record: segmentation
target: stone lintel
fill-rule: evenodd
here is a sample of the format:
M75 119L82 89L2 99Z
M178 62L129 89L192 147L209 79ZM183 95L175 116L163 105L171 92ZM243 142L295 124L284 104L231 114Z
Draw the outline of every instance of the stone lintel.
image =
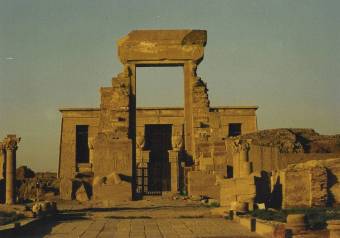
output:
M124 64L130 63L140 65L169 64L181 64L190 60L198 62L203 58L204 48L207 41L207 31L203 30L133 30L129 34L118 41L118 54L120 61Z

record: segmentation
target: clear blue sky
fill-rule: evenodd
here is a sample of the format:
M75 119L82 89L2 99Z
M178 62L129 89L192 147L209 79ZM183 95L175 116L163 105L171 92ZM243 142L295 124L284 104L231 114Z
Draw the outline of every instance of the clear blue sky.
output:
M340 133L340 13L340 1L297 0L188 0L164 1L124 0L120 1L66 0L0 0L0 138L9 133L15 133L22 137L18 152L18 165L26 164L37 170L47 170L56 171L58 162L60 127L59 107L94 107L99 105L99 87L110 85L112 76L116 75L122 67L117 58L116 41L133 29L183 28L208 29L208 43L205 50L205 58L199 67L199 74L208 84L211 105L259 105L258 120L260 129L283 127L301 127L314 128L319 132L327 134ZM157 106L168 105L183 106L183 91L182 72L180 68L150 68L138 70L138 105Z

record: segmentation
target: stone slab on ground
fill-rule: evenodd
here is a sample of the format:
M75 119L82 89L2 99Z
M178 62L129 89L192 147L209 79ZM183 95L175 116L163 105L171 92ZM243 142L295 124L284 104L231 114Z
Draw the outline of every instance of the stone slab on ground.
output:
M249 231L238 223L222 218L212 217L210 213L211 209L201 205L200 202L193 202L189 200L179 200L154 199L116 204L110 204L112 207L98 207L99 204L80 204L75 202L64 204L58 203L58 207L62 208L62 213L57 215L54 219L49 219L43 220L34 226L29 226L7 236L0 234L0 238L22 238L45 237L50 238L65 237L69 238L76 237L91 237L104 238L108 237L131 238L145 237L159 238L212 237L224 238L223 237L243 238L262 237L257 234Z
M104 237L135 238L142 237L147 238L151 237L154 238L158 237L162 238L167 237L176 238L197 237L214 237L227 238L231 237L248 238L262 237L255 233L247 231L244 227L237 223L220 218L207 218L193 219L187 218L177 219L173 218L169 219L118 219L102 218L104 219L77 220L58 223L53 226L48 232L42 231L40 234L39 229L22 231L20 234L9 236L12 238L18 237L23 238L43 237L50 238L69 237L67 238L78 237L86 238L95 237Z

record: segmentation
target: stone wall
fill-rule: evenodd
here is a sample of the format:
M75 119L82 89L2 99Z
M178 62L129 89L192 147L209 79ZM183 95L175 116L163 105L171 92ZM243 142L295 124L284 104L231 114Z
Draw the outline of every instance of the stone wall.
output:
M229 130L229 123L240 123L242 124L241 128L242 134L252 133L257 131L257 124L256 113L257 107L255 106L253 107L212 107L211 110L213 112L219 112L215 115L218 119L213 122L213 114L211 113L210 119L212 122L211 124L213 129L216 128L220 128L218 133L219 133L218 137L224 138L224 137L228 136Z
M292 168L288 168L286 171L282 172L282 199L283 197L282 204L283 208L306 207L310 207L319 206L323 207L326 206L327 198L327 177L326 170L321 167L316 167L314 168L298 169Z
M279 150L277 147L263 146L256 145L250 144L249 157L249 161L251 162L252 166L252 171L255 172L259 172L263 171L270 172L275 170L279 170L285 168L287 165L286 161L284 160L279 152Z
M226 179L220 182L221 189L220 192L220 205L223 206L230 207L231 203L236 201L239 202L249 202L253 203L256 196L256 191L255 180L253 176L250 176L246 178L236 178Z
M340 204L340 194L339 196L340 188L340 158L334 158L336 159L314 160L303 163L289 165L287 168L279 172L276 178L282 186L282 205L284 208L297 207L323 207L332 205L336 206Z
M215 175L206 173L202 171L192 171L188 172L188 195L191 196L207 196L211 198L219 199L220 197L220 187L217 182L217 179Z
M264 171L268 172L280 170L285 169L288 165L293 164L305 162L312 160L323 160L340 156L340 154L336 153L281 153L278 147L274 146L265 146L250 144L249 156L249 160L252 164L252 172L259 172Z
M118 185L110 185L94 186L93 189L93 200L100 201L105 201L122 202L127 201L132 199L131 185L127 183L126 184Z
M327 185L328 199L327 201L328 205L339 206L340 204L340 157L336 158L332 158L323 160L311 161L305 163L306 165L311 167L315 165L324 167L326 169L327 175Z
M139 108L137 109L136 120L137 127L146 125L147 124L164 124L183 125L184 123L184 113L183 108L163 108L151 107L149 108Z
M68 178L73 178L76 173L77 167L75 159L75 147L76 125L89 125L89 137L93 138L98 134L99 114L99 108L70 108L68 109L61 109L62 119L60 145L59 172L59 177ZM228 134L228 123L242 123L242 130L245 134L256 130L256 118L255 113L256 107L212 107L212 115L216 115L211 117L212 131L212 136L219 138L226 137ZM178 126L184 126L184 112L183 108L163 108L152 107L148 108L137 108L136 123L137 127L143 127L147 124L170 124ZM222 154L221 156L217 156L220 151L216 151L216 147L207 143L207 158L202 162L208 171L215 170L226 171L226 164L232 165L231 155ZM216 153L215 153L213 158L211 153L214 148ZM202 145L202 149L204 149L204 145Z

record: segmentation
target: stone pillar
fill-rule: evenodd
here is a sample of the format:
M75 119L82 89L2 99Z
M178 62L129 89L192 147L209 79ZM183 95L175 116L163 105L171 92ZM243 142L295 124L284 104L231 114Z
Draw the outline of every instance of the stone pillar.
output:
M179 188L179 175L180 157L183 144L183 137L181 133L179 133L175 127L173 131L174 133L172 137L172 150L169 150L169 159L171 174L171 192L176 193L178 192Z
M179 151L173 150L169 150L169 158L171 174L171 192L176 193L178 192L179 186Z
M142 158L143 151L145 144L144 126L139 126L137 127L136 128L136 160L137 162L141 162Z
M89 157L89 162L92 166L93 163L94 153L94 139L93 137L89 137L88 140Z
M251 166L250 166L248 154L249 150L249 144L247 143L243 143L242 145L241 143L241 148L239 157L240 173L240 177L246 177L250 175L251 171Z
M233 156L233 178L239 178L240 176L240 167L239 162L240 162L239 158L240 156L240 152L238 151L236 152L234 152L232 158Z
M237 140L230 143L229 141L233 154L233 177L236 178L248 177L251 173L251 165L249 161L249 153L250 145L249 147L250 140Z
M5 169L6 159L6 155L5 144L2 142L0 142L0 180L5 179Z
M327 221L327 228L329 231L329 238L336 238L340 237L340 220L331 220Z
M192 71L193 66L194 65L189 62L185 63L183 68L184 72L184 89L185 93L184 114L184 123L185 123L184 127L185 133L184 131L185 141L185 149L187 153L189 156L193 156L193 137L194 139L193 130L193 110L192 103L193 105L192 96L192 87L194 79L193 80Z
M17 145L21 138L17 138L16 135L7 135L7 136L4 141L6 146L6 204L10 205L15 203L16 201L16 155Z

